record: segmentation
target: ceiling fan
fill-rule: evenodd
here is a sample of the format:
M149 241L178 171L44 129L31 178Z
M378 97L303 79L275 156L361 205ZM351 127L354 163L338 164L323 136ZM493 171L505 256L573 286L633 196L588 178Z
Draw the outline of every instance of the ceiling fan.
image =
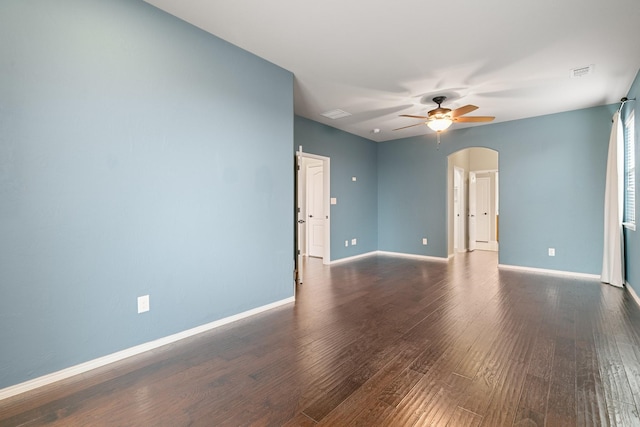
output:
M446 100L446 96L435 96L432 101L439 105L437 108L429 111L426 116L410 115L399 115L405 117L421 119L427 119L419 123L395 129L394 131L425 124L433 130L439 133L445 130L454 122L462 123L483 122L488 122L493 121L496 117L488 116L479 116L461 117L479 108L473 105L467 105L453 110L441 107L441 104Z

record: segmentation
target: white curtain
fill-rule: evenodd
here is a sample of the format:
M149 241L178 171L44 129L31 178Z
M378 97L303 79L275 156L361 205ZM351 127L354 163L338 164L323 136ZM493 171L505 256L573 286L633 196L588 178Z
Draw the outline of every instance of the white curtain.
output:
M624 257L623 234L623 203L624 199L623 178L624 162L623 153L623 131L618 112L613 115L613 124L609 144L605 191L604 228L604 239L603 262L601 281L621 288L624 284Z

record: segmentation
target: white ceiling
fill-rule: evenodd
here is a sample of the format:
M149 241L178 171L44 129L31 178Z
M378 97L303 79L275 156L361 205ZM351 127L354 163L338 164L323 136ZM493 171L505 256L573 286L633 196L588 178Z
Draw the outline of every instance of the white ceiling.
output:
M161 9L288 70L295 74L294 101L296 114L375 141L383 141L434 132L423 125L397 131L392 129L416 123L416 119L398 117L399 114L423 114L435 107L430 98L437 95L449 96L443 107L454 108L471 103L481 108L470 114L496 116L494 123L614 103L626 94L640 66L640 0L634 0L351 0L145 0ZM592 65L595 72L585 77L570 79L570 69ZM353 116L334 120L324 118L320 113L340 108ZM471 125L453 124L458 128Z

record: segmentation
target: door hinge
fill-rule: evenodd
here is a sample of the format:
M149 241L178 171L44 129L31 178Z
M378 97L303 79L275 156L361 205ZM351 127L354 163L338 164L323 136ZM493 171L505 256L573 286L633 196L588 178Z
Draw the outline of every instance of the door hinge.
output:
M300 250L299 251L298 249L297 254L300 255Z

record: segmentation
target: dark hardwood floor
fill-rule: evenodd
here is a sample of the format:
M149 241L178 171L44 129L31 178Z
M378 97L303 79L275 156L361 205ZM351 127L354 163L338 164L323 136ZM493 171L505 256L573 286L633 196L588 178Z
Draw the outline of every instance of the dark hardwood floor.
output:
M308 261L304 284L298 288L297 302L4 401L0 401L0 426L242 426L246 425L273 426L424 426L640 426L640 310L626 292L594 281L497 270L496 253L478 251L460 255L447 263L383 256L373 256L329 267L314 259Z

